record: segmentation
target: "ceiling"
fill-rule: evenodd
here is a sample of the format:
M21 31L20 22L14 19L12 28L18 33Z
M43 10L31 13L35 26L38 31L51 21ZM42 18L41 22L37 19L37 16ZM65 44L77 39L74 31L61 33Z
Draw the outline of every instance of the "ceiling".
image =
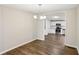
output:
M76 7L79 5L77 4L41 4L43 5L37 4L3 4L3 6L6 6L12 8L20 9L21 10L30 12L35 13L43 13L51 11L62 10Z

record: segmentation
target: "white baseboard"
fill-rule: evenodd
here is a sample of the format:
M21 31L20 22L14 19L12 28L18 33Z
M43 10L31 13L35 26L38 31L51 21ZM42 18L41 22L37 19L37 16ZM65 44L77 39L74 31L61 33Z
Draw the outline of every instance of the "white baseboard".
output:
M78 55L79 53L79 48L77 47Z
M1 52L0 51L0 55L9 51L16 48L29 43L35 40L41 40L39 39L35 39L25 42L13 47ZM77 48L78 54L79 54L79 47L78 49L77 47L73 45L66 44L64 45L72 47Z
M77 48L75 45L65 44L67 46L74 47L72 48Z
M37 37L36 39L40 40L44 40L46 39Z
M79 55L79 48L78 47L73 45L65 44L67 46L72 47L77 49Z
M16 48L26 44L31 42L37 39L32 39L32 40L25 42L22 43L18 45L8 49L1 52L0 51L0 55L9 51Z
M36 39L38 40L45 41L41 39L40 39Z

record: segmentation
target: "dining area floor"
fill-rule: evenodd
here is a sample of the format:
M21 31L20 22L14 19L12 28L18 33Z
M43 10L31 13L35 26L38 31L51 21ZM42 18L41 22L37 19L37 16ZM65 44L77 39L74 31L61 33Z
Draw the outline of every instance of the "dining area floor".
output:
M4 55L78 55L78 53L77 49L72 47L66 46L64 44L64 37L66 36L59 34L49 34L45 36L45 40L38 40L38 39L29 43L14 49L3 54Z

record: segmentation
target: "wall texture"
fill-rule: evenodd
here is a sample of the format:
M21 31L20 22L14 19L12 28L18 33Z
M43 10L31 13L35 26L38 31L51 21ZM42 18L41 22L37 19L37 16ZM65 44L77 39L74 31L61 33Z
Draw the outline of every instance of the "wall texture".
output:
M76 30L77 36L77 42L78 54L79 52L79 6L77 9L77 27L76 25L77 32Z
M76 41L77 43L76 35L76 9L70 9L65 11L66 21L66 35L65 44L70 46L74 47L78 46L77 45Z
M3 33L3 25L2 14L2 7L0 7L0 52L3 51L4 47L3 49L3 35L2 37Z
M9 49L16 46L25 42L27 42L31 41L35 39L33 36L34 32L34 27L33 14L18 10L6 7L0 7L0 52L4 51L5 50Z
M40 20L40 18L37 22L37 39L45 40L44 39L44 20Z

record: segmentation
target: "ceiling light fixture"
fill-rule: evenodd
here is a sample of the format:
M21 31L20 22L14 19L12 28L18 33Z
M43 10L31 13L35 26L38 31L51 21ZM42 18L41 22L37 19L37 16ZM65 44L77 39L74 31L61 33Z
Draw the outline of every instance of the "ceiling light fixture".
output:
M46 19L46 16L43 16L44 19Z
M53 16L53 18L59 18L59 16Z
M43 19L43 16L40 16L40 19Z
M40 19L46 19L46 16L40 16Z
M34 15L33 18L36 19L37 19L37 15Z

